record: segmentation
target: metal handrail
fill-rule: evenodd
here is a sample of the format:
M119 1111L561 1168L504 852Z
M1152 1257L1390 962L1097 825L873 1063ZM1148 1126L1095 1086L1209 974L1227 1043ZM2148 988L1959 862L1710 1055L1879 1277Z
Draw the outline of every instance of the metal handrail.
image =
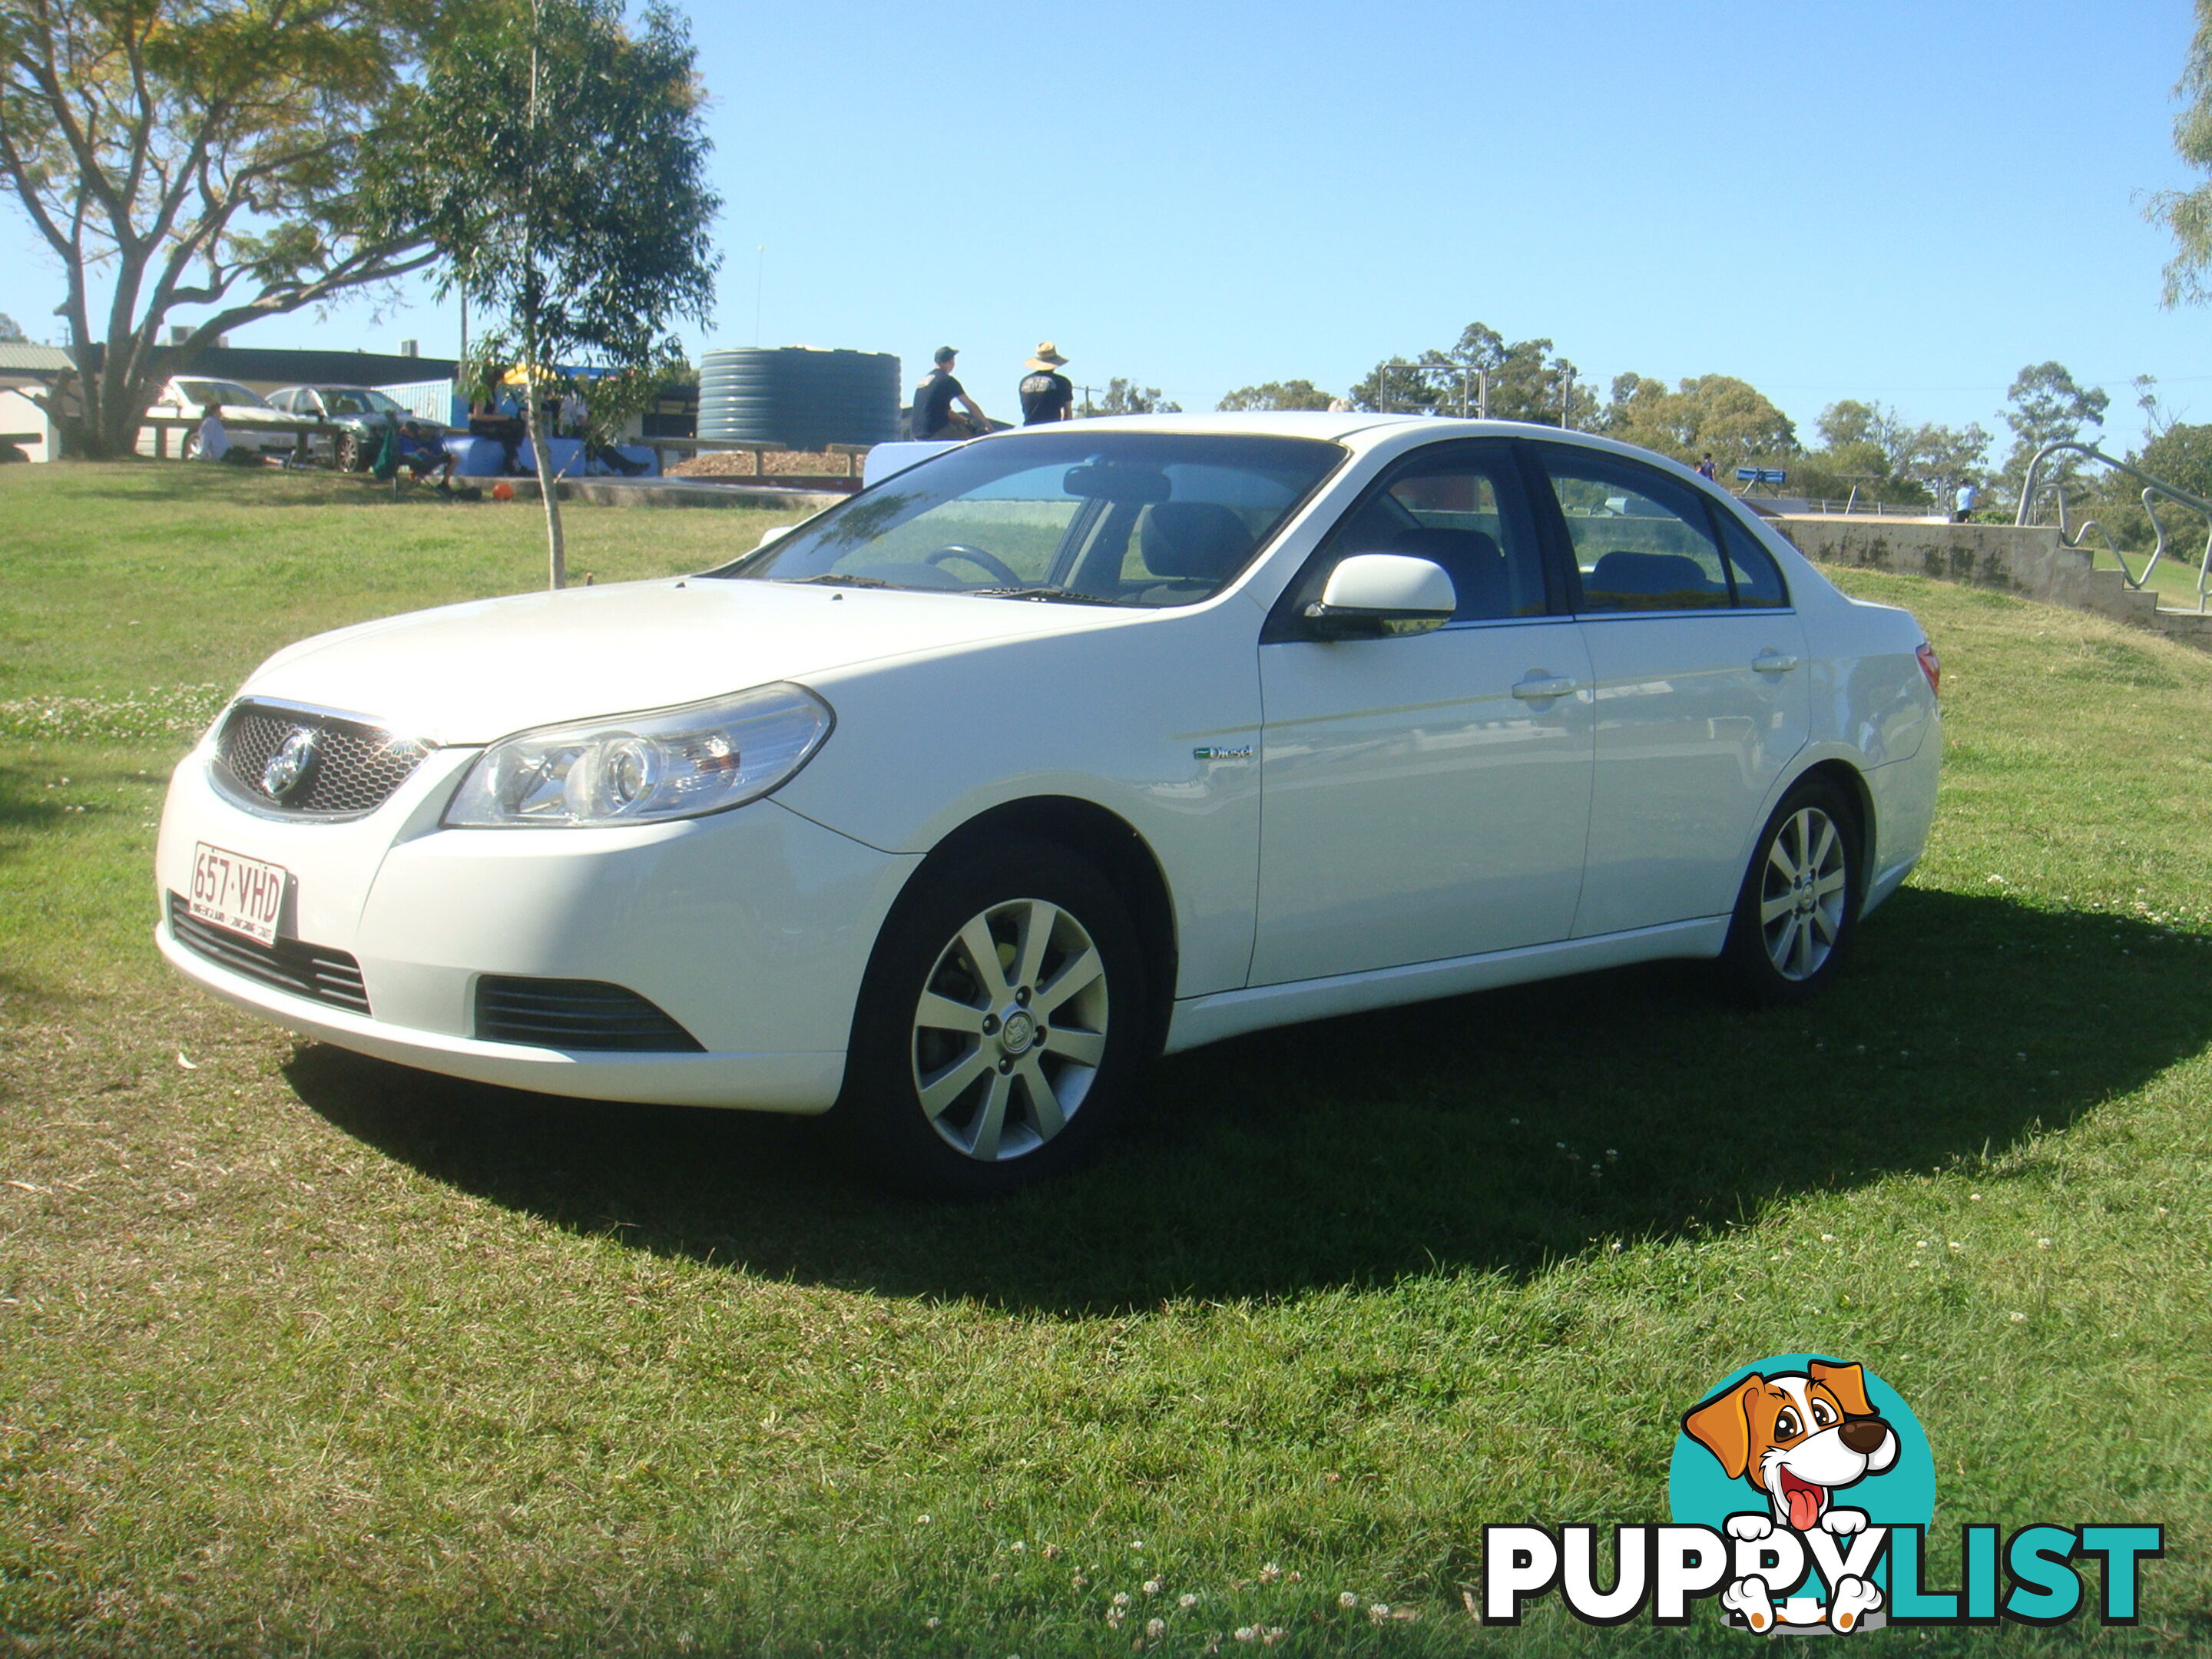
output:
M2212 503L2154 477L2130 463L2119 460L2078 441L2061 441L2045 445L2031 459L2025 476L2015 518L2016 527L2029 527L2035 514L2039 491L2046 488L2057 497L2060 541L2067 548L2078 549L2093 529L2103 537L2128 587L2140 592L2167 549L2166 532L2153 507L2154 497L2162 495L2205 516L2208 525L2205 554L2200 561L2197 586L2198 612L2207 611L2208 586L2212 586ZM2063 481L2054 479L2045 485L2039 477L2047 459L2059 451L2071 450L2143 483L2142 501L2156 536L2155 544L2139 576L2132 574L2108 531L2095 520L2084 520L2078 530L2069 532Z

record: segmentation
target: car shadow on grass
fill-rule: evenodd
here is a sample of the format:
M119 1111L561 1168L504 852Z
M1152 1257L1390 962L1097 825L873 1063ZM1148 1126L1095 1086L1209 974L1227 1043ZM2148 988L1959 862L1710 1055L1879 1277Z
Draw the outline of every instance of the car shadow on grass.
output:
M1097 1164L1073 1176L990 1205L935 1205L882 1197L848 1169L817 1125L743 1114L578 1103L435 1078L318 1045L302 1045L286 1073L303 1102L343 1130L455 1188L583 1231L611 1231L635 1248L808 1283L1073 1312L1147 1306L1164 1299L1280 1296L1457 1267L1520 1275L1611 1241L1675 1236L1754 1215L1771 1204L2003 1152L2040 1127L2057 1130L2212 1042L2212 943L2135 918L2039 909L2004 898L1908 890L1869 922L1847 976L1807 1008L1754 1012L1731 1005L1705 964L1659 963L1266 1032L1158 1062L1142 1111Z

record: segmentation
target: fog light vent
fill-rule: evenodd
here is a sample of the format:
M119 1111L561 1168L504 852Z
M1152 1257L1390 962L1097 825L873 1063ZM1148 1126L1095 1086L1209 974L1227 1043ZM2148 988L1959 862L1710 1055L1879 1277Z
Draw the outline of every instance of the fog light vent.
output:
M703 1046L660 1008L633 991L610 982L488 975L477 982L474 1029L479 1039L570 1050L703 1053Z

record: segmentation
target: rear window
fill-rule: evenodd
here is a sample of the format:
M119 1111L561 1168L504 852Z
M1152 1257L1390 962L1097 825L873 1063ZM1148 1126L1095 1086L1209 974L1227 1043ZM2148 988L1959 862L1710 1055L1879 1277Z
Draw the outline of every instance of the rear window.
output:
M195 407L211 402L230 405L265 406L265 399L238 383L214 380L179 379L174 383L184 400Z

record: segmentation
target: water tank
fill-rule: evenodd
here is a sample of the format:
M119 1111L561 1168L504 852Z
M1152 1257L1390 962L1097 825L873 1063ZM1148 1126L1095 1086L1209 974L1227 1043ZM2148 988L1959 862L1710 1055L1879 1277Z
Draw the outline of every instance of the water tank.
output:
M779 443L798 450L817 450L831 443L868 445L895 440L901 401L900 361L895 355L800 347L740 349L705 353L701 362L697 437Z

